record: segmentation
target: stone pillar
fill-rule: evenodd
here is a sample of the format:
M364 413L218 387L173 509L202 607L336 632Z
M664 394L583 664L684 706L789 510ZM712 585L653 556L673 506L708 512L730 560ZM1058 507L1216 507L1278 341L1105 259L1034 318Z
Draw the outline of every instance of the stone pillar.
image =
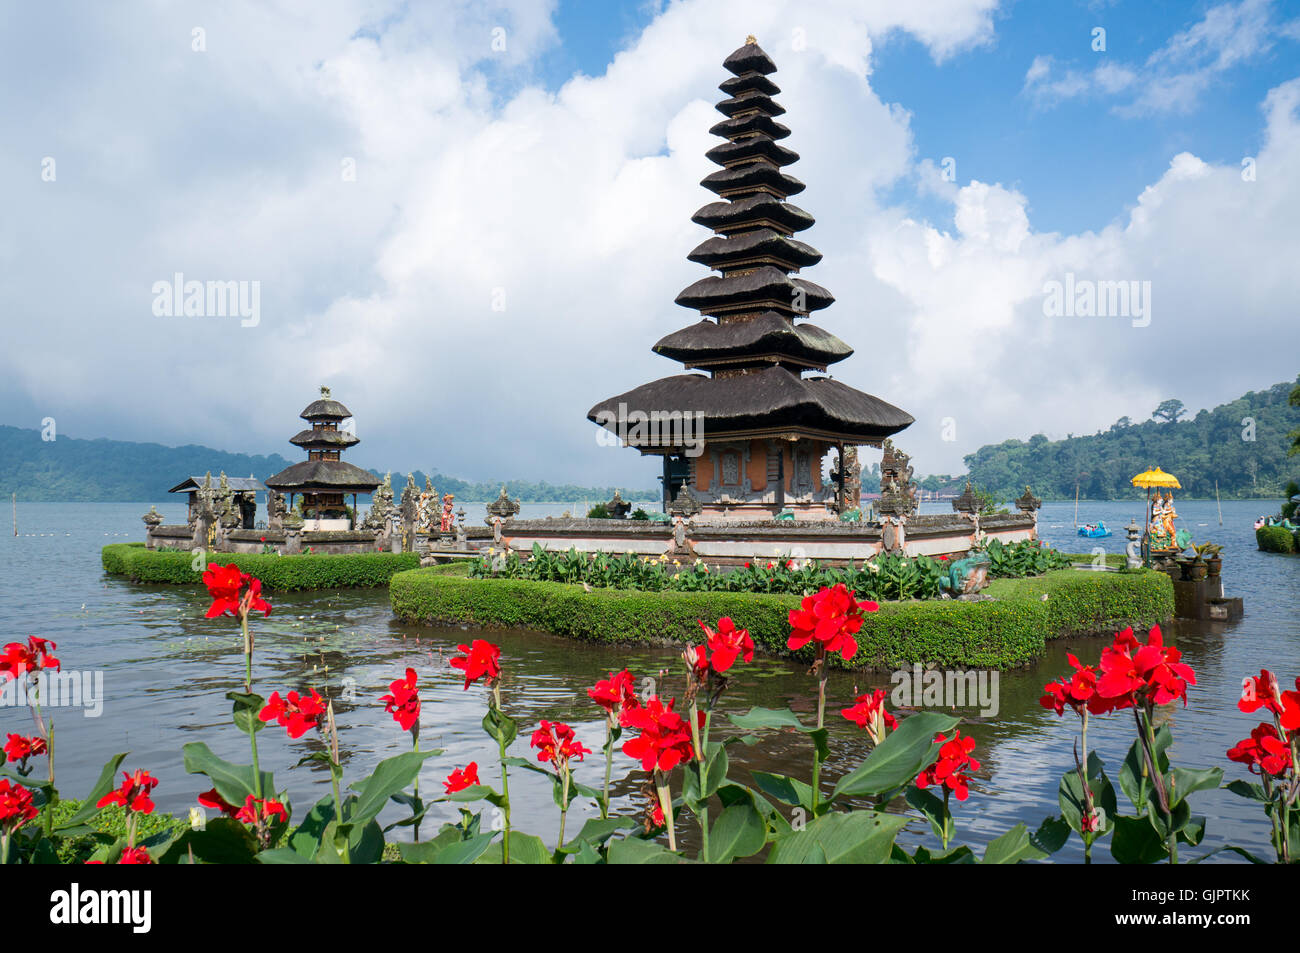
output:
M1128 541L1126 545L1126 566L1130 569L1136 569L1142 567L1141 542L1142 527L1131 519L1130 524L1125 529Z

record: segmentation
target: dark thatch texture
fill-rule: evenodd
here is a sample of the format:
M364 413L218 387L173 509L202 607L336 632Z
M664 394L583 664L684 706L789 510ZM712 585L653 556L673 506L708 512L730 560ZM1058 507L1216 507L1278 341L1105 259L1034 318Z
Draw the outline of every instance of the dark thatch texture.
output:
M382 482L370 472L345 461L307 460L292 465L264 481L267 487L283 492L319 492L372 493Z
M652 349L660 355L696 366L708 366L710 361L729 362L745 355L783 355L795 360L824 366L846 359L854 352L847 344L834 335L815 325L804 323L795 327L787 317L770 310L749 320L720 324L708 318L664 337Z
M626 421L619 411L651 413L693 412L703 414L703 439L721 438L729 433L809 431L853 443L875 443L900 431L915 421L909 414L884 401L828 377L802 378L779 366L725 379L693 374L678 375L654 381L602 402L589 410L588 419L606 426L605 420Z

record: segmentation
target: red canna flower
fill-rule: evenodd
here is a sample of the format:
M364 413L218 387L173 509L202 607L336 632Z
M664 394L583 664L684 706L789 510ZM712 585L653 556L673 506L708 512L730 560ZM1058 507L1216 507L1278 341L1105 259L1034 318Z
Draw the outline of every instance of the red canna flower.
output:
M261 597L262 581L246 573L242 573L237 565L232 563L224 567L214 564L208 567L202 579L214 601L205 614L210 619L224 614L243 615L253 610L261 611L267 616L272 608L271 604Z
M955 730L951 739L942 734L936 736L935 741L941 744L936 761L917 776L916 783L919 789L934 785L950 789L959 801L964 801L969 795L970 772L980 770L981 763L969 756L975 746L975 740L970 736L963 737L959 730Z
M465 672L465 691L474 681L485 677L490 687L500 676L500 648L486 641L476 639L468 646L459 644L458 648L464 655L451 658L450 665Z
M1283 778L1293 766L1290 747L1279 735L1274 725L1263 721L1251 733L1250 738L1239 741L1237 745L1227 751L1227 756L1230 760L1247 765L1252 774L1267 774L1275 778Z
M1261 707L1267 707L1270 712L1280 716L1283 712L1281 694L1277 679L1270 670L1261 668L1259 677L1244 678L1242 694L1238 704L1239 709L1246 713L1253 713Z
M160 782L147 771L137 770L132 774L123 771L124 781L119 788L108 793L97 802L97 807L102 808L109 805L121 805L126 811L144 814L152 813L155 806L149 794Z
M262 800L255 799L252 795L248 795L243 807L239 809L235 816L236 820L249 824L256 825L263 822L270 822L275 820L285 824L288 820L288 814L283 804L277 800L269 798Z
M11 834L28 821L36 818L40 813L33 803L32 791L20 784L11 782L6 778L0 778L0 829L7 834Z
M33 756L41 755L46 753L47 747L45 739L39 736L27 737L16 734L9 733L7 742L3 748L9 762L22 762Z
M1180 661L1182 655L1177 648L1164 646L1161 631L1158 626L1152 626L1146 645L1139 642L1129 628L1116 635L1113 645L1103 650L1100 662L1102 674L1096 683L1097 694L1112 701L1112 708L1122 709L1140 705L1163 705L1181 698L1186 706L1186 686L1196 684L1195 674L1191 667Z
M582 761L585 754L592 752L576 740L574 729L566 724L543 720L532 736L530 745L538 750L538 761L551 763L559 773L566 768L571 759Z
M628 670L625 669L617 674L610 672L607 680L598 681L588 692L589 697L604 709L609 719L620 718L629 707L636 707L639 703L633 688L633 680Z
M124 847L117 863L120 865L146 865L154 863L153 859L147 849L142 847Z
M746 629L737 629L731 617L720 617L715 631L701 620L696 620L707 637L707 648L711 655L707 663L715 672L722 674L729 670L739 655L747 663L753 660L754 644Z
M197 800L201 806L214 809L227 816L235 817L240 809L226 801L214 787L208 791L198 795Z
M29 672L33 673L48 668L60 671L60 664L58 659L48 653L58 647L54 642L36 637L29 637L26 646L18 642L8 643L0 656L0 675L7 680L21 677Z
M873 742L878 745L885 737L886 729L895 730L897 726L896 718L886 710L884 703L886 694L884 689L878 689L872 695L864 694L856 697L854 706L840 710L843 716L867 731Z
M797 650L813 639L818 643L819 652L839 652L845 661L851 660L857 650L857 643L853 636L859 631L863 623L862 612L876 612L880 607L873 601L856 602L854 593L841 583L831 588L823 587L815 596L807 596L802 600L801 609L790 611L789 622L793 629L787 643L790 650Z
M665 707L656 695L651 697L645 706L627 710L624 725L641 730L641 735L623 744L623 751L628 756L641 761L644 771L656 769L670 772L679 762L689 760L695 756L689 722L671 709L675 701L671 699ZM698 712L698 726L704 726L705 712Z
M312 688L309 695L300 695L295 691L288 692L287 699L282 699L278 691L273 693L267 703L259 714L260 719L265 722L276 720L279 725L286 728L290 737L296 739L312 729L320 727L319 720L326 711L326 701Z
M386 703L386 709L405 731L411 731L418 722L420 711L420 701L417 689L417 676L414 669L407 667L405 678L394 681L390 686L390 694L382 696L379 700Z
M447 794L451 794L479 784L478 767L476 762L471 762L463 769L454 769L443 782Z
M1057 715L1063 715L1064 708L1068 706L1081 715L1085 709L1093 714L1103 714L1115 708L1114 700L1102 698L1096 691L1097 675L1094 666L1083 666L1073 653L1067 653L1067 659L1076 672L1071 676L1061 678L1044 686L1044 694L1039 701L1043 707L1054 710Z

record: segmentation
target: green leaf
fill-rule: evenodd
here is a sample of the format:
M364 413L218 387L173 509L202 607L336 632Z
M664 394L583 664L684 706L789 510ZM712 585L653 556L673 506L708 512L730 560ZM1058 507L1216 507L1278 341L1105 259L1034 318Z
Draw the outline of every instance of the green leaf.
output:
M1026 826L1021 822L1007 832L990 842L986 848L982 863L988 864L1014 864L1029 860L1037 860L1045 858L1048 854L1035 845Z
M596 818L589 818L575 837L562 849L568 852L578 852L584 842L598 846L622 829L636 826L636 819L625 817L611 817L606 819Z
M791 728L806 733L816 730L804 725L797 715L788 709L775 710L762 707L754 707L745 714L728 714L729 720L737 727L747 731L766 729L776 729Z
M914 787L908 787L904 796L907 803L917 809L927 820L934 835L942 841L944 834L944 827L947 811L942 800L930 791Z
M255 856L258 862L264 864L312 864L313 860L300 854L291 847L279 847L260 852Z
M948 732L959 722L959 718L935 712L920 712L902 720L897 730L888 735L869 755L859 767L839 780L832 793L832 797L874 795L892 791L908 783L933 760L934 738L937 734Z
M803 863L813 858L819 848L828 863L876 864L888 861L896 834L908 823L905 816L862 810L849 813L831 813L815 819L803 830L784 835L777 839L768 857L767 863L778 864Z
M1114 818L1114 834L1111 841L1111 853L1117 862L1123 864L1149 864L1158 862L1167 857L1167 846L1155 829L1146 818L1139 817L1118 816Z
M233 691L226 694L226 698L233 702L232 715L235 725L246 734L252 734L262 730L267 724L260 719L259 714L265 705L265 700L262 696L255 694L247 694Z
M1038 829L1031 837L1034 844L1046 854L1051 854L1062 848L1068 840L1072 829L1062 818L1054 817L1048 817L1043 820Z
M517 723L507 715L495 707L490 706L482 721L482 726L486 733L500 744L504 748L508 748L517 735Z
M1204 838L1206 826L1206 817L1202 815L1195 815L1188 822L1176 835L1178 840L1191 846L1198 846Z
M166 860L174 862L192 852L195 859L208 864L247 864L256 862L259 848L254 834L244 825L232 818L222 816L208 821L203 830L187 830L171 845L165 856Z
M330 793L316 803L306 817L289 838L289 847L296 852L308 862L315 857L319 850L329 824L335 820L335 813L333 797Z
M754 770L752 776L757 787L764 793L787 805L800 806L811 811L811 786L799 780L782 775Z
M217 791L229 804L242 805L248 796L256 795L252 765L235 765L215 755L204 742L190 742L182 746L186 772L206 775L212 782ZM272 773L261 771L263 796L268 796L275 790Z
M105 763L95 784L83 800L80 808L70 817L59 824L54 829L63 831L83 824L98 812L98 803L113 787L120 765L128 754L125 752L114 755ZM239 803L244 802L241 797Z
M1228 783L1224 788L1241 797L1268 804L1269 799L1265 793L1262 785L1252 783L1242 780L1235 780Z
M633 837L610 841L606 858L609 864L673 864L685 862L684 858L667 850L652 840L645 840Z
M415 780L424 761L437 752L411 751L381 761L370 776L360 783L360 792L353 808L347 817L349 823L360 826L377 816L393 794L403 790Z
M492 830L476 834L465 840L449 845L442 850L432 862L438 864L472 864L488 849L497 833Z
M1220 787L1223 771L1219 767L1197 770L1175 767L1172 772L1172 782L1170 794L1170 799L1174 805L1180 803L1196 791Z
M707 861L711 863L726 864L738 857L748 857L762 849L766 842L766 826L760 813L749 803L725 808L710 830Z

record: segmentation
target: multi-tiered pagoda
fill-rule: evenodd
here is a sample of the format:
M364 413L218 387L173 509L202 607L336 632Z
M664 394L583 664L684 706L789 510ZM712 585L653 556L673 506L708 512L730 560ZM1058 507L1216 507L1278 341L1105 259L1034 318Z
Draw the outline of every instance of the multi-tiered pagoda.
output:
M804 190L804 183L781 170L798 160L798 154L779 144L791 131L774 119L786 111L771 98L781 91L769 77L777 67L751 37L722 64L734 75L718 87L728 96L715 107L726 117L709 131L727 140L706 153L720 168L700 183L722 199L698 210L691 220L715 232L687 257L718 272L687 287L675 302L701 312L702 321L661 338L653 350L698 371L651 382L595 405L587 416L644 453L663 455L665 498L682 499L683 510L709 517L753 519L790 511L799 519L827 519L858 502L843 500L840 488L823 478L823 461L829 450L864 445L874 446L913 423L913 417L893 405L825 376L804 376L851 356L852 349L831 333L804 320L835 300L826 289L797 275L823 257L816 249L792 237L813 225L814 218L785 199Z
M346 406L331 397L329 387L321 387L321 396L306 407L300 416L311 425L290 438L290 442L308 451L308 459L290 466L265 481L267 488L289 496L288 506L292 507L294 494L303 494L303 515L314 520L316 529L354 528L355 519L349 517L344 494L352 494L354 515L357 493L371 494L382 482L371 473L355 465L341 460L341 452L360 442L358 437L340 428L341 422L353 416Z

